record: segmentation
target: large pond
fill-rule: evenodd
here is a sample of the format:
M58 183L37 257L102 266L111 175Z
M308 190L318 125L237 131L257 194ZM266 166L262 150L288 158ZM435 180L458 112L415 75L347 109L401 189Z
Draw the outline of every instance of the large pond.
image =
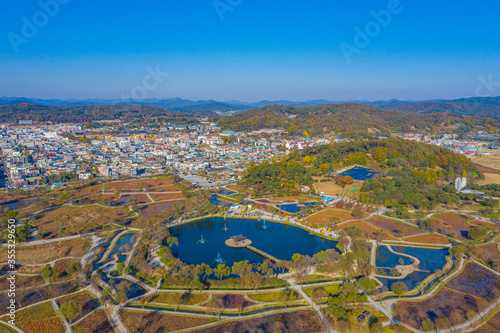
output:
M355 180L365 180L373 178L377 173L376 171L366 168L357 166L352 168L341 173L340 175L346 177L344 176L349 176L353 178Z
M294 253L298 253L311 256L326 249L336 249L337 242L325 239L315 235L311 235L308 231L293 226L265 221L246 219L232 219L228 218L225 223L224 218L210 218L174 227L169 229L172 235L178 238L179 245L172 248L172 253L186 264L197 264L205 263L215 267L219 263L215 260L219 257L225 264L229 266L238 261L247 260L251 263L261 263L265 259L244 248L235 249L225 245L225 241L232 236L241 234L252 241L252 246L271 255L280 260L290 260ZM226 225L229 231L223 230ZM204 242L199 241L203 238Z

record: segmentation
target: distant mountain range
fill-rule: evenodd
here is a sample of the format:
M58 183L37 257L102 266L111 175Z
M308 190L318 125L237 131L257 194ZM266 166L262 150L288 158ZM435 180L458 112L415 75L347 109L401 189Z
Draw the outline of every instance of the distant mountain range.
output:
M351 102L373 106L386 110L394 110L410 114L418 113L425 114L439 112L451 113L460 115L488 117L500 119L500 97L480 97L451 100L407 101L396 100L366 101L367 100L345 101L313 100L307 101L296 101L282 100L270 101L266 100L254 103L235 100L224 102L212 100L201 100L195 101L178 98L164 99L124 100L92 99L82 100L70 99L66 100L52 99L47 100L31 98L3 97L0 101L0 107L9 106L24 103L28 103L51 107L66 108L106 105L137 105L150 106L170 111L204 115L227 114L232 114L271 105L282 105L298 107L304 107L331 104L341 104L347 102Z

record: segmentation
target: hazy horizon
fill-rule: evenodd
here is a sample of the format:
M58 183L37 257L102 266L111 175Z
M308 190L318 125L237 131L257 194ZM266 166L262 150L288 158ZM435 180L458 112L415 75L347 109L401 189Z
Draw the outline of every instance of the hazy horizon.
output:
M21 2L10 3L1 11L0 30L4 36L0 42L0 61L3 75L0 80L0 95L47 99L121 99L129 97L202 99L254 101L269 100L285 100L302 101L321 99L334 101L351 100L427 100L499 95L500 70L497 15L500 3L493 1L474 3L463 1L441 1L379 0L368 3L336 3L328 1L317 1L312 3L210 0L166 3L156 0L143 4L125 0L119 4L94 1L43 0L29 3ZM487 89L480 89L488 81L496 82Z

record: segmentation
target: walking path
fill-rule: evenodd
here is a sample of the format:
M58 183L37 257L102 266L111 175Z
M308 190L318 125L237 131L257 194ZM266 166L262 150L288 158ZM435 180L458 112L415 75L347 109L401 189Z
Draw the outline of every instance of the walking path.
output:
M328 333L339 333L338 331L334 330L326 318L323 314L320 309L312 300L302 289L300 286L296 285L294 280L293 279L289 279L287 280L286 280L292 287L294 289L311 305L318 315L324 324L326 328Z
M61 312L55 300L53 300L52 299L51 304L59 318L60 318L66 328L66 333L71 333L72 331L70 326L63 314Z

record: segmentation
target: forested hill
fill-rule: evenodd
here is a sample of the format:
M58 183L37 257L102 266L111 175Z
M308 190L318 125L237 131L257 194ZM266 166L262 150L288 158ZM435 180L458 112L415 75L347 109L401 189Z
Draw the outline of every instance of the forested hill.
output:
M342 104L330 104L296 108L292 106L273 105L243 112L230 116L221 117L217 123L224 129L238 131L248 131L266 128L284 128L292 134L302 134L305 130L310 135L316 135L325 132L352 133L374 129L384 132L393 131L407 132L413 130L456 129L461 126L464 131L476 126L485 126L486 131L491 127L498 127L498 121L489 118L473 117L445 113L417 114L409 114L391 110L385 110L368 105L353 103L344 103Z
M57 123L64 122L89 122L97 120L114 119L119 119L123 121L130 121L136 119L147 119L157 117L166 117L170 119L180 119L196 118L200 114L192 114L168 111L156 107L145 105L106 105L86 106L66 108L45 106L29 103L18 103L20 104L8 105L0 107L0 123L13 123L22 120L47 121L52 121ZM212 112L206 115L213 115Z

